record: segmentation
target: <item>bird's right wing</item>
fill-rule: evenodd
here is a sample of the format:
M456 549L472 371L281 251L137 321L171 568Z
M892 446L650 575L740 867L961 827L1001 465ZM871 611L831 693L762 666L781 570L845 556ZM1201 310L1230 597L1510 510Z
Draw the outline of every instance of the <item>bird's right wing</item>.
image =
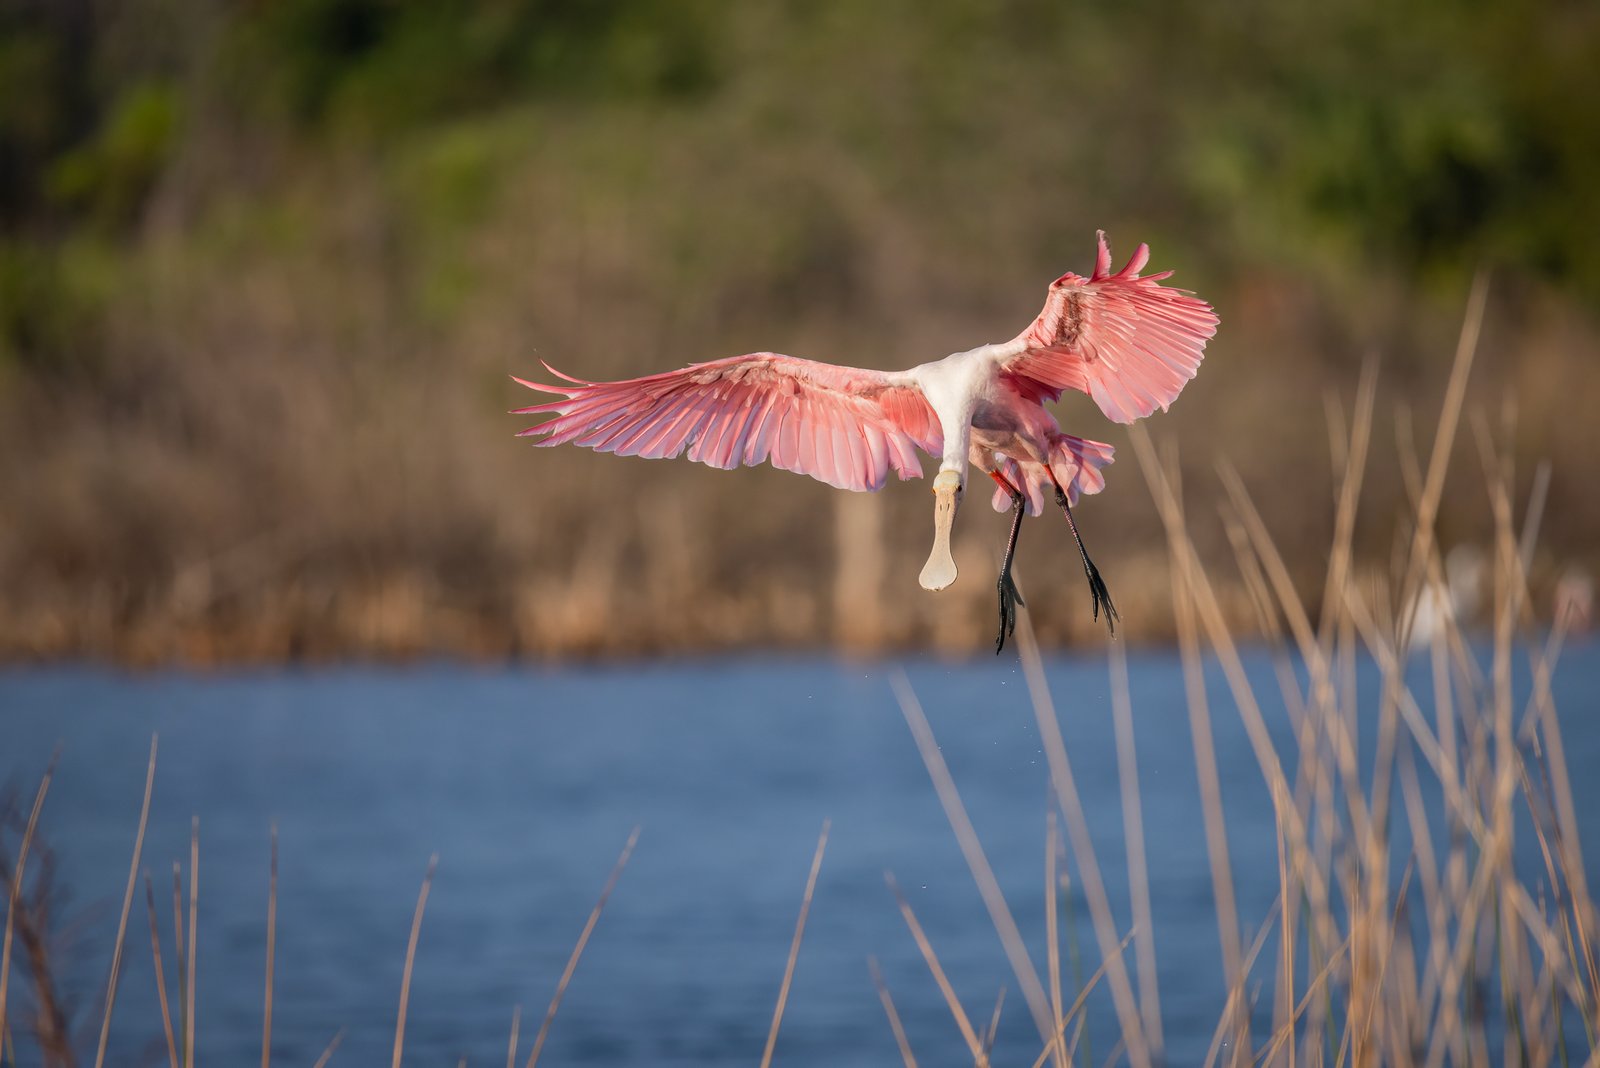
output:
M1010 343L1012 354L1002 365L1002 371L1030 387L1027 393L1056 399L1068 388L1088 393L1108 418L1127 424L1168 406L1198 370L1206 342L1215 334L1219 319L1211 307L1188 292L1158 284L1172 272L1139 276L1148 258L1148 246L1141 244L1122 271L1110 273L1110 255L1103 232L1098 235L1096 266L1088 279L1069 272L1051 284L1044 309L1027 330Z
M554 418L521 432L521 436L546 435L540 446L570 443L620 455L670 459L686 452L689 459L723 469L763 463L810 476L838 488L875 491L884 485L890 468L903 480L922 476L916 448L937 457L943 448L940 423L918 387L906 375L838 366L771 353L756 353L695 365L675 371L617 382L592 382L573 378L544 365L562 384L548 385L517 379L520 384L562 399L515 410L514 414L553 414Z

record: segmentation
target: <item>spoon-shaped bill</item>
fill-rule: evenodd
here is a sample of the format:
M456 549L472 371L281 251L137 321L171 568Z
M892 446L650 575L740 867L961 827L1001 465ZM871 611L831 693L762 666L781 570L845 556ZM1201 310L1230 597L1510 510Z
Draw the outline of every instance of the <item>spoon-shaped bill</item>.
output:
M957 570L950 548L950 537L953 521L960 502L962 491L959 474L943 470L934 481L935 506L934 515L935 538L930 555L919 577L922 587L931 591L941 590L951 585L957 577Z

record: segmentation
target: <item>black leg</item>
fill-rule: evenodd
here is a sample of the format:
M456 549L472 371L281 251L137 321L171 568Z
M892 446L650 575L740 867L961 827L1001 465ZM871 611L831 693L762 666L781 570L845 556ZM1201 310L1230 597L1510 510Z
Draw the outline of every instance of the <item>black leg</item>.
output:
M1020 492L1012 492L1012 507L1013 521L997 584L999 600L999 632L996 644L996 656L1002 651L1007 637L1014 632L1016 621L1016 606L1025 604L1012 578L1011 569L1024 512L1025 499Z
M1115 623L1119 618L1103 579L1087 553L1077 529L1065 494L1061 488L1056 488L1056 501L1066 518L1083 562L1093 598L1094 616L1098 620L1100 608L1103 602L1110 632L1115 635Z

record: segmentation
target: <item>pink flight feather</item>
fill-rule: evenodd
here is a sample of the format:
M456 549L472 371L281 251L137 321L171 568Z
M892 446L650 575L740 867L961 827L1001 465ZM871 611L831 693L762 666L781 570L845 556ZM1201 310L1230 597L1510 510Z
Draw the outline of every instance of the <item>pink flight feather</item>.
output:
M681 456L722 469L767 462L847 490L881 489L890 470L903 479L922 476L916 449L938 456L943 438L937 418L918 389L882 372L826 364L772 353L753 353L635 379L592 383L544 366L561 384L551 385L515 378L520 385L562 398L516 410L517 414L553 415L550 420L521 432L526 436L544 436L539 445L575 443L603 451L656 458Z
M1088 393L1108 418L1127 424L1169 406L1198 369L1206 343L1215 333L1219 321L1211 306L1187 292L1157 284L1172 272L1139 276L1149 257L1148 245L1141 244L1121 271L1110 274L1111 254L1101 231L1093 275L1087 279L1069 272L1052 283L1043 312L1017 339L1027 347L1004 366L1003 372L1033 385L1032 391L1055 400L1065 388Z

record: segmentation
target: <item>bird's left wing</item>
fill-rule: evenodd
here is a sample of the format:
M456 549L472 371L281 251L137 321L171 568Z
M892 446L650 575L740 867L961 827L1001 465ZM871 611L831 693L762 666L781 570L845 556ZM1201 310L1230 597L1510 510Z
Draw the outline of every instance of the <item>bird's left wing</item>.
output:
M1044 309L1027 330L1007 346L1012 350L1000 369L1034 394L1056 399L1068 388L1088 393L1108 418L1127 424L1168 406L1197 371L1206 342L1216 333L1218 318L1211 306L1188 292L1158 284L1172 272L1139 276L1149 256L1148 246L1141 244L1122 270L1111 274L1109 249L1101 231L1093 274L1087 278L1069 272L1051 284Z
M771 353L756 353L690 366L680 370L617 382L594 382L573 378L544 365L561 383L553 386L517 379L520 384L562 399L515 410L514 414L553 414L554 418L522 432L522 436L546 435L539 446L570 443L620 455L670 459L686 452L689 459L723 469L763 463L813 477L838 488L875 491L884 485L890 468L903 479L921 477L917 448L937 457L943 448L940 423L918 387L904 374L844 367Z

